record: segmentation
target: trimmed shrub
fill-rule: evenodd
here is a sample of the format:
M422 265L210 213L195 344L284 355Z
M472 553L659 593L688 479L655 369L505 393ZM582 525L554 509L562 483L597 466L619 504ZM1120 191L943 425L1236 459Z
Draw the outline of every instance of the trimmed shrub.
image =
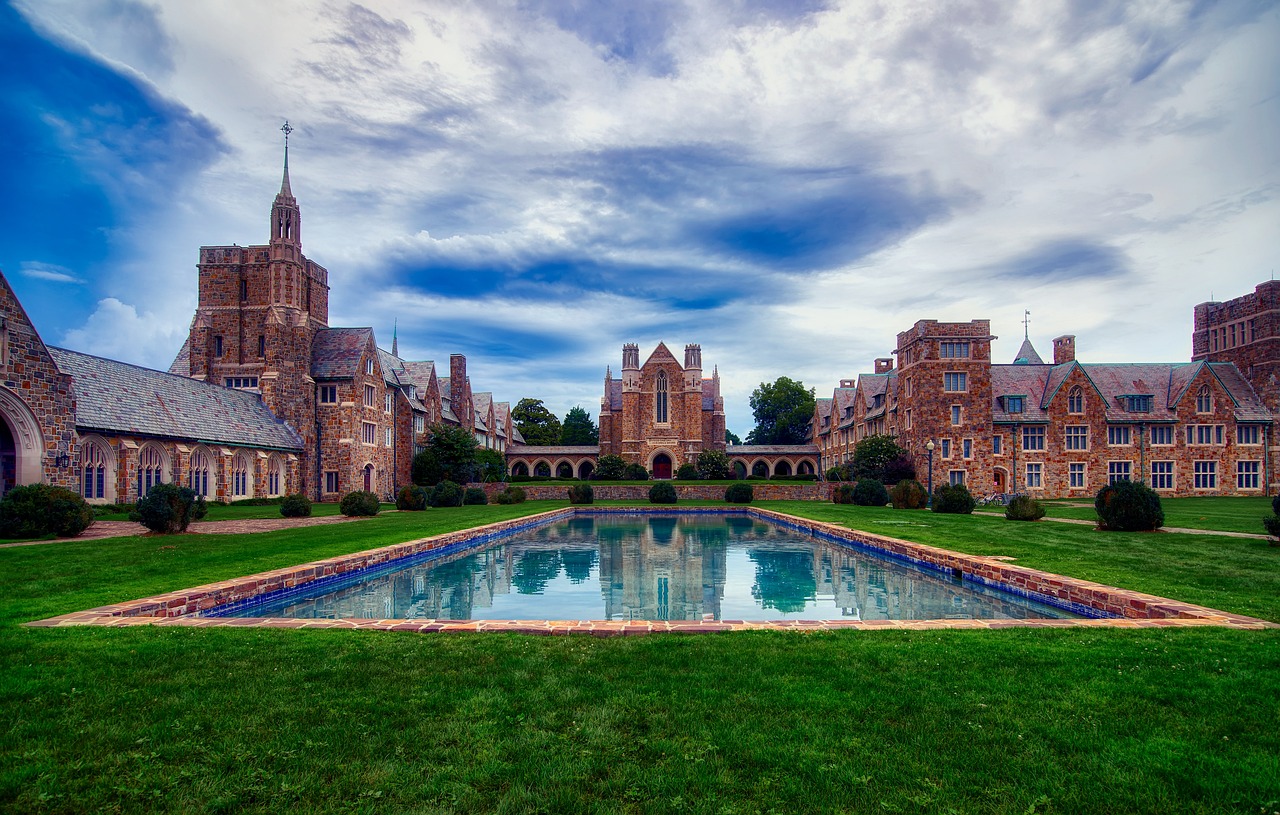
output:
M1027 495L1016 495L1007 506L1005 512L1005 519L1019 521L1035 521L1044 517L1046 513L1044 506L1038 501Z
M825 474L825 480L832 482L839 482L844 480L842 471L840 467L830 467Z
M426 509L428 502L428 493L424 488L415 484L410 484L401 488L397 495L396 508L403 511L421 511Z
M367 491L353 491L343 496L340 503L340 511L344 516L353 517L376 516L379 511L379 499L374 493Z
M670 482L662 481L653 485L649 492L649 499L652 504L673 504L677 503L677 494L674 487Z
M94 511L80 495L68 489L41 484L32 484L13 488L0 502L0 535L7 537L37 538L52 534L58 537L76 537L94 522Z
M1273 513L1280 517L1280 492L1272 499L1272 505Z
M589 484L583 483L569 487L568 492L568 497L571 504L579 504L588 505L593 503L593 489Z
M610 481L622 480L626 475L627 464L621 456L614 454L599 455L596 468L591 475L592 479Z
M884 466L884 482L889 483L896 483L902 480L911 480L916 478L915 462L909 454L904 453L889 460Z
M625 480L649 480L649 474L643 465L637 463L633 463L626 466L625 475Z
M306 495L300 494L291 494L283 497L280 503L280 512L283 517L309 517L312 513L312 503Z
M1270 537L1269 542L1271 546L1280 546L1280 516L1274 515L1262 517L1263 528Z
M463 505L488 505L488 500L487 495L483 489L478 487L467 487L463 496Z
M695 465L699 478L706 480L728 479L733 477L732 466L726 453L718 450L705 450L698 455Z
M526 493L522 488L514 486L509 486L494 497L496 503L505 505L523 503L526 499Z
M676 478L680 480L698 480L700 476L696 467L692 464L687 463L680 466L676 473Z
M847 482L840 482L832 491L832 499L835 504L854 504L854 495L855 485Z
M726 502L742 504L746 504L751 503L754 497L753 487L749 484L744 482L739 482L731 485L726 489L725 498Z
M438 483L431 491L429 500L431 507L462 507L464 494L462 487L451 481L445 480Z
M953 485L944 483L935 488L932 504L932 510L937 513L956 514L971 514L976 506L976 501L964 484Z
M151 531L162 534L172 534L186 531L190 523L202 519L207 512L207 505L203 497L198 495L191 489L163 483L153 486L146 496L138 500L134 511L130 515L131 520L141 523Z
M1159 494L1140 481L1118 481L1099 490L1095 498L1095 507L1101 528L1113 531L1148 531L1157 529L1163 525L1164 517Z
M863 478L858 481L852 491L852 503L861 506L883 507L890 502L890 497L884 485L878 480L871 478Z
M889 491L890 501L895 509L922 509L926 507L928 500L928 493L924 486L914 479L905 479L900 481Z

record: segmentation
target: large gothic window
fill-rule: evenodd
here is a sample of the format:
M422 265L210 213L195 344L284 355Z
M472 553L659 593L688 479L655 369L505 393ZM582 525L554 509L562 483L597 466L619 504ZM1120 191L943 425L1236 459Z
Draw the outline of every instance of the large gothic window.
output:
M211 477L213 469L211 455L208 451L202 448L198 448L192 453L189 480L190 487L198 495L208 498L212 498L211 487L211 481L216 487L216 480Z
M283 457L275 453L268 461L267 472L267 494L272 497L282 495L286 484L285 473L285 462Z
M1072 414L1080 414L1084 412L1083 407L1083 392L1079 385L1071 388L1068 395L1068 412Z
M252 464L249 453L242 451L234 458L232 475L233 485L233 497L239 499L253 497Z
M164 453L159 447L150 444L143 447L139 454L138 479L138 497L145 496L155 484L167 482L167 458Z
M1199 389L1196 399L1196 413L1211 413L1213 410L1213 401L1211 389L1208 385L1204 385Z
M107 455L98 441L86 441L81 448L81 487L83 497L88 500L106 499L108 478L110 471Z
M665 371L659 370L656 382L655 405L655 422L664 424L668 422L668 381Z

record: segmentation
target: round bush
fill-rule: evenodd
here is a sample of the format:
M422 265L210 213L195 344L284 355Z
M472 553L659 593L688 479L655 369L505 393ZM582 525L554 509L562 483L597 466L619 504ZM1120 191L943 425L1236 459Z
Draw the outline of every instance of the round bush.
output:
M281 500L280 507L280 512L283 517L309 517L312 513L312 503L306 495L300 494L291 494L286 496Z
M577 504L588 505L593 503L593 490L590 484L583 483L571 486L568 490L568 497L571 504Z
M864 506L883 507L891 501L887 490L881 482L872 478L865 478L858 481L854 487L852 494L852 502L857 505Z
M1270 516L1265 516L1262 520L1264 529L1270 537L1270 545L1275 546L1280 545L1280 516L1274 514Z
M922 509L926 507L928 500L928 494L924 486L914 479L905 479L898 482L890 491L890 501L895 509Z
M625 480L649 480L649 474L643 465L637 463L627 464L625 472Z
M1016 495L1006 507L1005 518L1009 520L1020 521L1035 521L1044 517L1046 513L1044 506L1038 501L1027 495Z
M1272 505L1273 513L1280 517L1280 492L1272 499Z
M1099 490L1095 499L1095 507L1101 528L1114 531L1149 531L1163 526L1164 516L1159 495L1145 484L1137 481L1118 481Z
M725 501L731 503L746 504L751 503L754 497L754 493L752 485L744 482L737 482L729 486L726 490Z
M855 485L847 482L842 482L832 489L832 499L835 504L854 504L854 493Z
M80 495L68 489L41 484L33 484L13 488L0 503L0 535L7 537L37 538L51 534L61 537L76 537L93 523L94 511Z
M465 491L463 497L463 505L488 505L488 500L487 495L483 489L478 487L468 487Z
M674 487L670 482L662 481L653 485L649 492L649 499L652 504L673 504L677 503L677 494Z
M428 502L428 493L423 487L415 484L410 484L401 488L397 495L396 508L403 511L421 511L426 509Z
M354 491L345 495L340 501L340 512L345 516L351 517L374 516L378 514L380 508L378 498L374 493L366 491Z
M676 474L676 478L680 480L696 480L700 477L698 471L695 465L687 463L679 467Z
M976 506L976 501L965 485L961 484L952 485L943 483L935 489L932 504L932 510L937 513L958 514L971 514Z
M523 503L526 499L526 493L522 488L514 486L509 486L494 497L496 503L505 505Z
M198 495L191 489L163 483L153 486L148 493L137 502L134 510L130 515L130 519L143 525L153 532L164 534L172 534L186 531L190 523L202 519L207 513L207 505L203 497Z
M733 477L731 464L727 454L718 450L705 450L698 455L695 465L699 478L704 479L728 479Z
M457 507L462 506L464 494L462 487L451 481L445 480L440 482L431 490L429 502L432 507Z
M838 482L843 480L841 471L839 467L832 467L827 470L825 474L825 480L833 482Z

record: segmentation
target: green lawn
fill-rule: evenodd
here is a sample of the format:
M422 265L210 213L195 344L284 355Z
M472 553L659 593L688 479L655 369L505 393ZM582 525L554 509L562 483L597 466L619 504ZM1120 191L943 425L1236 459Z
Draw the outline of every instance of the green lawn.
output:
M71 542L0 550L0 811L13 812L940 812L1275 812L1280 804L1280 632L1071 630L868 632L810 635L760 633L613 639L232 629L28 629L23 621L559 506L563 501L392 514L349 524L244 536L206 535ZM951 517L796 502L768 506L906 538L1018 558L1019 563L1108 575L1105 581L1280 620L1277 550L1257 541L1190 535L1116 535L1068 525L1008 523L999 518ZM1232 565L1201 577L1218 545Z
M1216 530L1264 534L1261 520L1264 516L1272 514L1270 497L1189 497L1185 498L1166 498L1161 501L1167 527ZM1049 517L1075 518L1096 521L1097 517L1090 498L1077 500L1060 500L1043 502Z

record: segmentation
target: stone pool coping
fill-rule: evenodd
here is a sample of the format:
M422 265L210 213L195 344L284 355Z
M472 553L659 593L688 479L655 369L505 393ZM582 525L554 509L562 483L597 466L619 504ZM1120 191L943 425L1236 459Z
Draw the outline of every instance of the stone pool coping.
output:
M261 627L266 628L379 630L427 632L505 632L551 634L585 633L600 636L658 633L702 633L747 630L821 631L850 629L889 630L1106 627L1125 628L1216 626L1243 629L1280 628L1277 623L1019 566L998 558L967 555L933 546L877 535L758 507L575 507L565 508L294 566L26 623L30 627L168 625L199 627ZM969 581L1050 602L1081 613L1108 616L1094 619L870 621L851 620L699 621L397 620L348 619L344 620L203 617L198 614L273 592L290 590L315 580L376 568L392 561L438 550L469 548L510 532L568 518L601 514L673 514L742 514L780 523L826 539L948 574Z

